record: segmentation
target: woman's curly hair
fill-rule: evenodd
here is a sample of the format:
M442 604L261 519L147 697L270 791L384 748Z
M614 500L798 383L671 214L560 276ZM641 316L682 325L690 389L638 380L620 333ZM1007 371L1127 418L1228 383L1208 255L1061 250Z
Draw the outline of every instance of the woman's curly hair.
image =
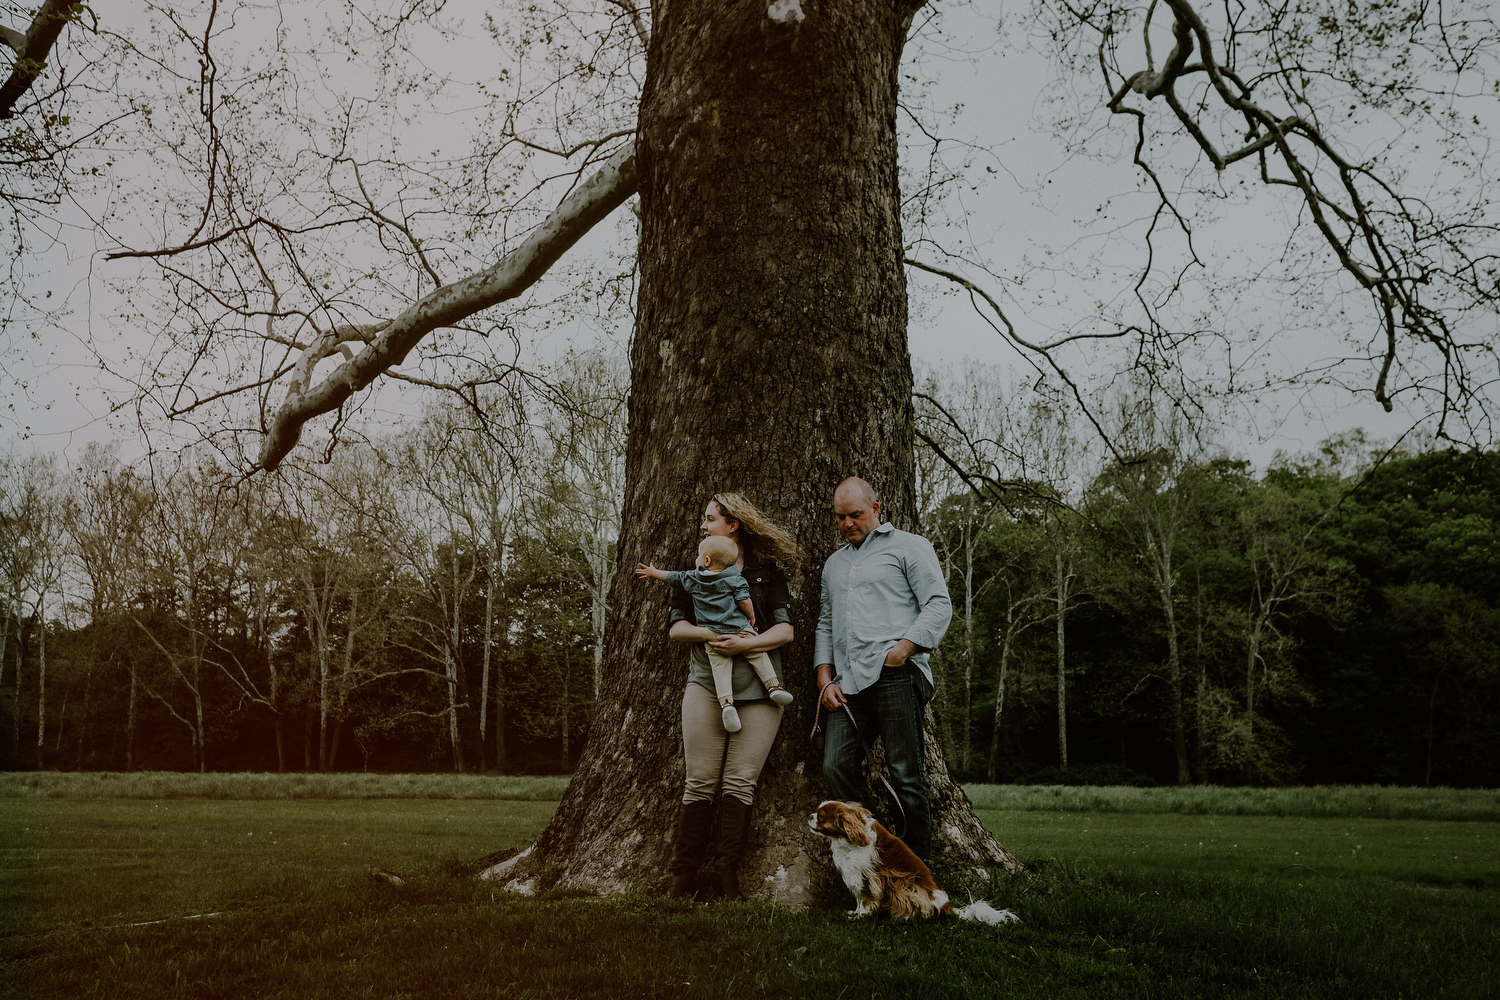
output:
M770 559L790 577L795 577L800 570L801 556L796 544L789 532L772 522L744 495L732 492L715 493L711 499L725 519L739 522L740 539L748 556L753 553L757 557Z

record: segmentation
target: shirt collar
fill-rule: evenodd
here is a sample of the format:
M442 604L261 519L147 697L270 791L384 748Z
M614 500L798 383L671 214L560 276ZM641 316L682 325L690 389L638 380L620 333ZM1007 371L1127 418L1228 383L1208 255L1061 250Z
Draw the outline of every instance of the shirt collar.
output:
M867 533L864 539L857 545L850 543L850 546L857 549L861 548L865 541L868 541L871 536L878 534L886 534L895 530L893 524L889 522L885 522L880 524L874 529Z

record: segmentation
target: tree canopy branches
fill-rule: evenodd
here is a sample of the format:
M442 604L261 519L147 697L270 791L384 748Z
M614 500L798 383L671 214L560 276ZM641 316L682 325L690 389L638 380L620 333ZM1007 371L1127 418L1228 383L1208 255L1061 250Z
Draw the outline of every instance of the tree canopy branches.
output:
M630 196L629 164L652 11L630 0L499 9L466 23L450 4L358 3L339 16L292 4L275 15L231 2L100 21L88 67L114 66L115 99L79 89L73 111L90 131L123 115L135 124L94 138L110 176L87 182L108 201L87 203L111 265L97 272L128 301L109 325L153 331L99 359L127 387L116 401L217 436L225 431L261 440L232 449L251 466L271 469L315 415L339 411L339 428L382 373L413 385L457 388L520 375L540 386L540 367L521 357L526 334L608 309L617 331L630 311L630 232L608 250L614 274L559 264L559 254ZM941 108L921 105L924 64L905 67L905 128L925 147L926 173L907 185L907 266L961 285L997 335L1071 388L1086 414L1089 384L1138 367L1185 397L1240 388L1241 372L1199 362L1207 341L1243 358L1276 332L1253 316L1256 301L1288 301L1292 331L1333 329L1354 349L1267 378L1328 383L1437 415L1443 434L1474 443L1489 439L1500 256L1484 157L1500 33L1482 3L1360 5L1266 0L1217 8L1182 0L1122 3L1038 0L1027 24L999 22L1013 44L1038 31L1066 77L1038 112L1076 156L1109 158L1113 143L1136 168L1148 205L1100 211L1073 244L1020 272L965 230L969 210L951 194L984 182L980 160L1015 172L1018 160L986 134L958 139ZM1285 216L1284 240L1251 269L1227 268L1206 229L1227 206L1250 204L1249 186L1281 195L1264 214ZM940 58L981 58L989 39L944 39L945 5L927 5L909 51L931 42ZM49 158L59 140L40 138L24 147ZM583 194L600 212L573 216Z
M1467 17L1467 6L1374 4L1355 6L1263 2L1228 6L1212 24L1189 0L1160 0L1171 16L1171 50L1158 69L1152 47L1157 0L1144 6L1103 3L1048 5L1055 44L1082 67L1081 32L1095 37L1094 57L1110 113L1134 120L1134 161L1158 194L1158 215L1172 219L1188 243L1187 266L1212 268L1192 247L1194 225L1163 177L1164 138L1173 122L1219 175L1243 159L1255 162L1262 185L1290 189L1301 206L1298 225L1310 224L1343 273L1366 294L1381 331L1372 344L1373 396L1388 412L1400 392L1436 393L1440 435L1449 435L1449 418L1487 421L1487 393L1496 380L1486 325L1500 303L1495 244L1500 228L1486 210L1487 188L1481 145L1468 143L1465 100L1494 86L1500 28L1487 16ZM1406 120L1420 119L1436 128L1442 153L1435 164L1457 173L1461 191L1421 190L1420 167L1403 166L1389 135L1370 153L1332 130L1370 108L1388 111L1402 131ZM1141 292L1152 265L1149 256L1136 291L1153 338L1170 338L1160 318L1162 291L1150 302ZM1168 108L1170 123L1149 115L1146 106L1158 100ZM1167 297L1179 291L1180 277L1168 283ZM1205 191L1224 182L1203 181Z
M220 4L216 14L166 8L158 32L122 23L111 39L144 111L142 134L127 158L151 178L150 198L117 200L98 223L115 242L107 281L130 302L125 315L157 332L151 349L102 357L108 371L126 382L131 403L213 438L257 436L225 449L256 467L275 468L312 416L337 410L383 373L415 385L458 389L517 377L540 386L546 361L522 360L522 317L536 312L539 326L591 309L617 309L623 292L608 272L554 283L550 301L536 297L505 315L469 318L532 288L565 251L635 191L631 141L645 32L641 10L625 1L602 10L543 7L498 10L463 25L445 6L363 5L347 9L347 21L311 8L266 9Z

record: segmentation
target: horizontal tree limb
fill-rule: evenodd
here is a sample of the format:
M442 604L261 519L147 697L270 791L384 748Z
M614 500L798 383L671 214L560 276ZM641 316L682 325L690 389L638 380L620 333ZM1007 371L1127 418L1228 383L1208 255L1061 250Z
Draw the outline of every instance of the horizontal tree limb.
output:
M297 443L303 425L311 418L333 410L388 369L401 363L412 348L434 330L452 325L484 309L517 296L537 282L572 245L636 191L638 183L633 142L612 156L594 175L575 189L520 246L489 268L434 290L404 311L376 334L364 350L347 359L317 385L308 389L309 379L295 381L274 417L262 447L258 464L264 470L275 469ZM306 349L314 354L324 348L320 341Z

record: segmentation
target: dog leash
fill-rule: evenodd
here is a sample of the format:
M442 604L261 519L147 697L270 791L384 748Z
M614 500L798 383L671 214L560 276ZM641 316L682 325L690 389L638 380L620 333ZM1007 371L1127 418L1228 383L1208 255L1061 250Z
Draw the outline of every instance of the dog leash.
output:
M897 838L904 839L906 831L907 821L903 806L883 771L877 763L871 745L865 739L846 700L842 707L847 715L870 765L883 785L894 808L893 815L900 817L900 831L892 831ZM810 741L815 739L821 729L820 719L822 706L822 693L834 682L830 681L816 697L814 724L810 736Z

